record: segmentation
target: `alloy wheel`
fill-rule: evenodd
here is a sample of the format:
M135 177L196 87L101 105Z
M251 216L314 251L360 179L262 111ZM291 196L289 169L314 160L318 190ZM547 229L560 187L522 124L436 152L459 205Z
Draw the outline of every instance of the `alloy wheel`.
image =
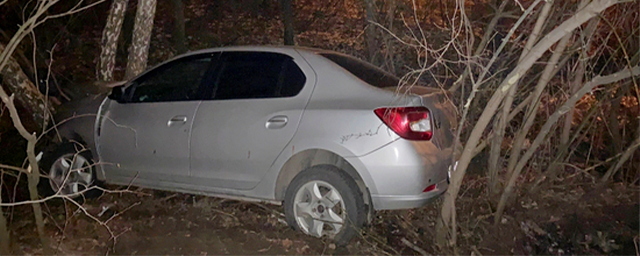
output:
M90 161L80 154L73 153L69 153L58 158L51 166L49 173L49 182L52 190L63 195L68 195L75 194L88 188L93 182L93 175Z
M304 233L317 237L321 237L325 235L332 237L339 233L345 224L346 216L347 211L342 197L336 188L330 184L326 182L318 180L314 180L306 183L300 187L295 195L293 209L294 216L297 223Z

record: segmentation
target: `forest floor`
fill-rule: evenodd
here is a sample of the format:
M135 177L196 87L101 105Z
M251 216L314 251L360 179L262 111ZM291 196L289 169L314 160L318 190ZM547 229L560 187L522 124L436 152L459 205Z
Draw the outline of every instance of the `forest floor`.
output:
M492 205L484 190L485 177L472 174L468 176L458 201L458 245L455 252L452 248L439 248L434 244L436 216L439 212L440 200L421 209L378 212L371 225L363 230L363 234L345 247L339 247L327 240L311 238L294 231L287 226L279 206L133 188L132 193L106 194L99 198L86 201L83 205L89 213L105 221L110 230L88 217L70 202L50 201L46 203L46 231L59 255L98 254L172 254L206 255L211 254L296 254L421 255L420 249L430 254L450 254L454 253L478 255L533 254L599 254L638 255L639 227L638 188L620 184L613 184L607 187L597 187L582 173L562 180L562 186L551 186L535 194L520 193L497 226L493 224ZM42 254L30 206L19 206L5 211L9 216L13 252L19 254Z

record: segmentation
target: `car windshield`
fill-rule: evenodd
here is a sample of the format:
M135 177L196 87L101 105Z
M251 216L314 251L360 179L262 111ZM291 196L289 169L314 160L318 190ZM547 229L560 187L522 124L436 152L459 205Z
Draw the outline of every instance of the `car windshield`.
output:
M400 83L399 79L394 75L379 68L371 64L353 57L336 53L321 53L319 54L337 64L370 85L380 88L391 87L397 87Z

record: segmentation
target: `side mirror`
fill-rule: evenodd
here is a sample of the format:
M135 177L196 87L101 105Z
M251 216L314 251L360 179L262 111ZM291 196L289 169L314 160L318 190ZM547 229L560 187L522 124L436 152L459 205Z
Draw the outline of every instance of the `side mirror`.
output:
M110 95L108 96L110 100L111 99L114 100L120 103L123 103L124 99L124 86L122 85L114 87L113 87Z

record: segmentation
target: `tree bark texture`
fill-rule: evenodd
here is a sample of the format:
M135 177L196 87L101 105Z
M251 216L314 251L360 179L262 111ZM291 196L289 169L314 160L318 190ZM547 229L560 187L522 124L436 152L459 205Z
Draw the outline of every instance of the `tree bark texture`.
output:
M295 45L294 34L293 15L292 4L292 0L280 0L281 9L282 15L282 19L284 27L284 45Z
M122 26L127 8L128 0L114 0L111 5L107 22L103 31L101 45L101 51L97 73L97 81L104 81L108 82L113 80L113 73L115 66L118 41L122 30Z
M136 15L132 39L132 44L129 51L125 79L130 79L143 72L146 68L151 35L152 33L154 21L157 0L139 0Z
M35 81L36 77L35 78L36 71L32 61L30 60L29 59L21 49L17 48L14 53L12 57L16 58L17 61L19 65L20 65L27 76L31 78L32 81ZM5 42L11 40L11 36L1 29L0 30L0 35L4 38Z
M174 30L173 37L175 46L178 54L181 54L187 52L186 37L185 26L184 5L183 0L171 0L174 8Z
M39 91L22 70L20 66L13 57L9 57L5 67L0 72L2 86L8 91L8 94L13 94L19 106L25 110L21 112L21 117L24 122L27 129L32 132L36 131L40 131L42 127L46 127L49 117L50 111L52 111L51 104L46 104L45 96ZM0 43L0 53L6 50L4 44Z

